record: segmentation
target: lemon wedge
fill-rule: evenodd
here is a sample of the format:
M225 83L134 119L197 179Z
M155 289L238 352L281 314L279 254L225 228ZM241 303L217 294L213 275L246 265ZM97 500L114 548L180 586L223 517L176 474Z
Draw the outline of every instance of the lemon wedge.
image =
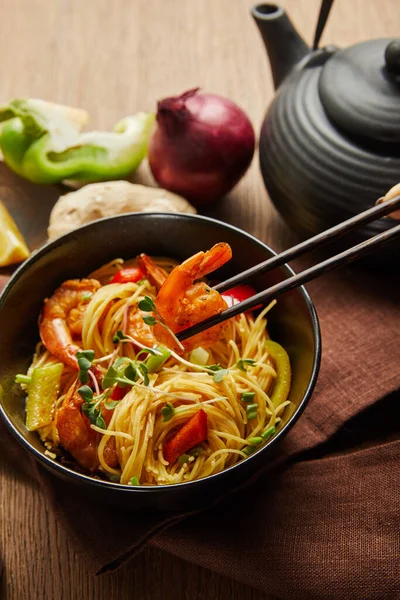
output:
M29 250L16 224L4 205L0 202L0 267L24 261L30 255Z

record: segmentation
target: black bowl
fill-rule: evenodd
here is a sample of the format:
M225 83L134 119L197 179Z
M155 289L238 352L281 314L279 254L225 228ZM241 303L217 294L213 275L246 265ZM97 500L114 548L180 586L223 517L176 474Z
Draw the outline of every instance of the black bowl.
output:
M108 502L127 505L131 507L155 507L169 510L201 506L227 491L229 487L243 483L258 469L268 464L274 451L279 452L279 442L297 420L311 396L318 374L321 350L319 324L312 301L304 288L292 291L282 297L269 315L269 330L271 337L281 343L289 353L293 372L293 381L290 397L292 405L283 415L283 425L269 443L247 459L222 472L197 481L173 485L136 488L99 480L77 472L53 460L44 454L45 448L35 433L28 432L25 426L24 396L14 382L15 374L27 372L38 336L38 317L44 298L52 293L61 282L69 278L83 277L102 264L116 257L131 258L143 251L151 255L162 255L181 260L220 241L229 242L233 251L233 259L216 274L217 278L224 279L264 260L274 254L271 249L250 235L234 227L209 218L179 214L128 214L96 221L52 241L35 252L13 275L0 298L0 413L7 427L18 441L45 467L55 474L84 489L85 494ZM290 276L293 272L285 265L272 273L260 276L252 283L260 290Z

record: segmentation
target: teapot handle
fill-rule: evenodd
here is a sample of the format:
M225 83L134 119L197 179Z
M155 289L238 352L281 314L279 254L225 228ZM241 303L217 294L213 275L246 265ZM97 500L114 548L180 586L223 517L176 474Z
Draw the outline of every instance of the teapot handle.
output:
M318 18L317 26L316 27L313 45L313 50L317 50L319 42L326 24L332 5L334 0L322 0L321 6Z

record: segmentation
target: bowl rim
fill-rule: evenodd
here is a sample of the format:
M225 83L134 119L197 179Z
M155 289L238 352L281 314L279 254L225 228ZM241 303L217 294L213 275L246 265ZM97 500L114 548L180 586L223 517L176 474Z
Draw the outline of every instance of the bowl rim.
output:
M173 493L181 488L188 489L188 485L201 487L206 482L210 482L217 478L221 478L234 471L277 444L281 438L287 434L297 421L305 409L311 397L315 387L320 369L322 349L321 344L321 333L319 321L315 307L310 295L303 284L297 288L304 300L310 315L314 337L315 345L314 359L311 375L305 392L296 410L285 425L268 441L251 455L245 459L221 471L199 479L173 484L166 484L143 486L135 486L97 479L92 476L80 473L59 463L33 447L13 423L6 413L0 400L0 417L13 437L37 460L50 470L67 479L72 479L75 483L86 484L110 491L123 491L131 493ZM245 237L253 243L268 251L273 255L278 254L270 246L246 231L234 225L207 216L179 212L169 213L158 212L146 213L130 212L94 220L47 242L34 251L30 255L14 272L0 294L0 312L10 290L26 271L44 255L63 244L69 239L77 235L83 230L95 228L102 222L115 222L122 221L129 217L136 219L155 218L199 220L207 223L222 230L228 230ZM286 269L290 275L296 274L293 269L286 263L279 268Z

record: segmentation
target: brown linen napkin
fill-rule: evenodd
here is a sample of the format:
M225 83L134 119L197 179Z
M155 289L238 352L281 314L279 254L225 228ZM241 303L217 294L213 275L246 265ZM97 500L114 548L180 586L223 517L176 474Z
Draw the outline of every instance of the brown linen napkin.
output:
M362 599L395 598L400 586L400 567L398 464L400 456L399 395L392 392L400 388L400 320L399 316L400 284L388 276L369 275L352 267L318 280L309 286L320 318L323 338L323 359L319 381L312 400L300 420L281 445L278 463L270 464L242 489L221 500L213 507L195 514L130 513L124 510L112 511L102 504L88 513L80 497L67 485L32 463L32 471L51 498L57 516L70 533L92 569L102 573L118 567L148 543L283 598L343 598ZM0 446L2 453L21 455L23 451L1 431ZM100 519L103 525L100 535L96 526Z

